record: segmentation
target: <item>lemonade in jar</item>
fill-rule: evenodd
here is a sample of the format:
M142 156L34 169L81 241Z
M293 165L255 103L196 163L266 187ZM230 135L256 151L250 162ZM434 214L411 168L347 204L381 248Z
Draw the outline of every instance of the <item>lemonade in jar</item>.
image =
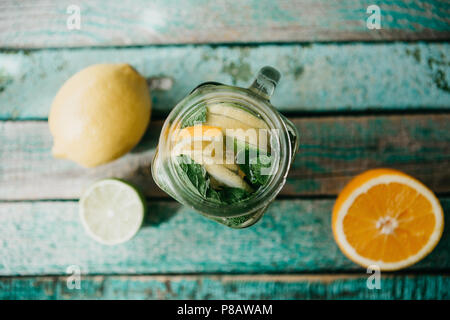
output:
M289 168L299 145L299 135L295 126L278 112L270 103L270 98L280 77L279 72L272 67L264 67L259 72L250 88L235 87L213 82L204 83L195 89L172 110L164 124L152 166L152 174L157 185L179 202L192 208L209 218L233 228L242 228L250 226L259 220L268 206L275 198L285 183Z

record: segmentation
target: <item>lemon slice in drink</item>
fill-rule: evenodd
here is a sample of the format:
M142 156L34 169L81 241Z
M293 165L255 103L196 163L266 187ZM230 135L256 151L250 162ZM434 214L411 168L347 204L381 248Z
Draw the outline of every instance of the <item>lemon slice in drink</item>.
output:
M143 221L146 206L142 195L132 186L127 183L117 179L104 179L93 184L85 191L80 200L79 205L79 211L82 223L88 234L94 239L102 244L113 245L125 242L132 238L138 231Z

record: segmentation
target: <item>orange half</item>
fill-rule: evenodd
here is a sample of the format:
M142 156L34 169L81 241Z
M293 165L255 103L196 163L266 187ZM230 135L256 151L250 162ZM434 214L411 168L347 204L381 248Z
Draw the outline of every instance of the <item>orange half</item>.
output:
M414 178L399 171L390 169L373 169L365 172L354 178L340 193L333 209L332 220L332 228L336 242L345 255L355 262L363 266L376 265L382 270L397 270L411 265L419 261L432 251L439 241L443 231L444 221L442 208L436 196L423 184Z

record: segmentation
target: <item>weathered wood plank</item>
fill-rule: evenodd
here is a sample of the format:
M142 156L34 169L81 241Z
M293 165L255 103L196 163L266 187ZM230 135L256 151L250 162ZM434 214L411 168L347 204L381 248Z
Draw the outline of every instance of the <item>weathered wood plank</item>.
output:
M424 2L417 0L376 1L381 9L381 30L369 30L366 25L368 6L375 2L367 0L350 0L334 1L330 0L260 1L245 0L239 1L218 0L214 1L200 0L179 1L155 0L149 2L144 0L110 1L106 3L100 0L80 1L73 3L54 0L40 1L23 0L18 2L11 0L3 0L0 5L0 47L39 47L129 45L184 43L269 42L322 41L377 40L424 40L449 39L450 26L448 2L436 0ZM81 22L79 30L69 30L67 26L68 8L72 3L78 5L81 11Z
M333 239L330 225L333 200L281 200L272 204L260 222L251 228L237 231L214 222L177 203L153 200L149 202L149 212L143 227L134 239L119 246L105 246L97 243L86 235L79 220L77 201L51 202L0 203L0 275L60 275L65 273L68 266L78 265L85 274L214 273L248 273L343 272L362 269L343 256ZM450 267L450 234L447 227L439 244L433 252L410 270L422 271L447 272ZM441 199L446 218L445 224L450 226L450 199Z
M200 46L87 49L68 50L8 51L0 53L0 119L46 119L53 98L64 81L81 69L91 64L103 62L129 62L146 77L162 76L172 80L174 85L168 90L154 90L153 95L153 114L166 115L172 107L200 83L211 80L242 86L249 86L255 73L264 65L272 65L281 71L282 78L273 98L273 104L285 112L343 111L362 110L419 109L450 108L450 102L450 43L412 44L396 43L391 44L355 44L271 45L250 47L232 46Z
M378 167L389 167L401 170L418 178L435 191L439 193L448 193L450 186L450 115L446 114L439 115L418 115L353 117L305 119L294 121L301 133L301 147L290 172L286 186L283 191L286 195L308 195L321 194L334 195L338 194L349 180L361 172Z
M450 280L449 276L429 275L406 275L382 276L380 282L382 288L372 290L368 289L366 284L368 275L353 275L242 275L220 276L93 276L81 277L81 289L68 289L66 277L14 277L0 278L0 300L13 299L167 299L342 299L450 299Z
M450 114L433 115L381 116L347 117L291 118L301 133L301 148L291 169L286 185L281 194L291 196L320 195L336 195L353 176L365 170L376 167L391 167L400 169L420 179L436 192L443 193L450 193ZM126 179L140 187L147 196L166 197L166 194L156 187L151 176L150 165L161 129L162 121L155 121L150 124L150 128L143 140L134 151L119 160L97 168L85 169L69 161L51 158L52 139L45 121L21 121L19 122L0 122L0 140L2 144L0 150L0 200L61 199L77 199L81 194L82 190L96 180L112 176Z

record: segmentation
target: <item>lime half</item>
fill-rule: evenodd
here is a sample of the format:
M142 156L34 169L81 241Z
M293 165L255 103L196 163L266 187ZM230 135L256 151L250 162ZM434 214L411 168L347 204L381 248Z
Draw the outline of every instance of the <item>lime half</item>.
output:
M132 238L138 231L143 221L146 206L143 198L137 189L127 183L117 179L104 179L93 184L85 191L80 200L79 205L79 211L82 223L88 234L97 241L103 244L112 245L122 243Z

